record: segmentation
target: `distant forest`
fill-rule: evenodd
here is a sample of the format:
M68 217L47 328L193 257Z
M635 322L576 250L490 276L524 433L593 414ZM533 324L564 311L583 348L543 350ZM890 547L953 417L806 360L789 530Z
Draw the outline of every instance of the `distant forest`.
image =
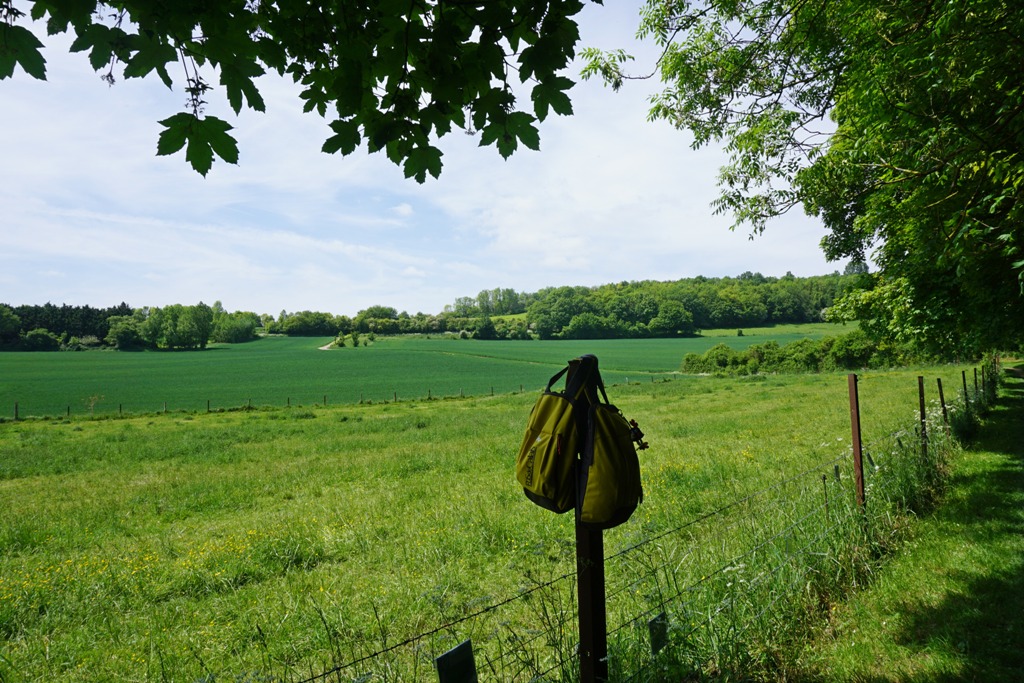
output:
M767 277L750 271L737 277L710 278L700 277L670 281L623 282L592 287L574 286L552 287L529 293L500 288L482 291L475 297L461 297L437 314L399 312L389 306L372 306L351 317L315 311L281 312L277 317L251 312L226 312L218 301L212 307L205 304L134 308L125 303L107 309L53 304L12 306L0 303L0 348L7 350L78 350L94 348L141 349L201 349L211 342L241 343L265 334L349 337L362 334L449 334L479 339L587 339L693 336L706 329L817 322L838 297L857 286L864 271L848 267L846 273L809 277Z

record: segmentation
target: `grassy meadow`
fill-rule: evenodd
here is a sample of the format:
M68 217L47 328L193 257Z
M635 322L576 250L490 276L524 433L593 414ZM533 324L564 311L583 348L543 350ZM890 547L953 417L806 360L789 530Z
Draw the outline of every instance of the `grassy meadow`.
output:
M225 376L206 364L231 354L251 354L252 371L273 365L260 353L277 345L307 344L309 365L281 358L296 387L322 380L329 363L368 362L365 378L386 391L420 372L432 380L470 366L486 378L504 377L517 393L497 393L452 400L317 404L321 388L293 406L205 413L170 412L97 419L82 417L0 422L0 681L269 680L314 678L317 674L523 592L526 587L574 573L573 519L544 511L526 500L514 479L514 460L536 392L565 360L586 351L598 354L613 402L641 423L652 446L641 454L646 500L628 524L605 533L606 557L797 472L847 453L851 436L845 374L727 378L672 376L683 340L634 343L638 358L628 357L629 342L566 344L386 340L366 348L315 352L316 341L273 339L234 349L197 354L48 354L81 365L80 375L67 377L68 390L85 381L87 363L124 363L124 369L168 362L160 392L181 391L183 367L196 362L195 376ZM866 442L914 422L917 412L917 374L943 379L948 401L960 386L961 368L951 367L864 373L860 381L862 421ZM502 624L550 622L553 604L535 598L501 607ZM398 675L403 680L432 680L429 656L471 634L452 627L432 636L418 673ZM519 680L507 670L493 678ZM359 668L336 679L354 680Z
M540 388L565 361L586 352L599 356L605 381L613 384L676 373L686 352L702 353L715 344L724 343L740 348L772 338L784 343L806 337L815 338L844 331L843 326L822 324L744 330L742 338L733 330L706 331L702 337L675 339L523 342L383 337L365 347L318 351L330 338L267 337L247 344L214 346L203 352L0 353L0 417L13 417L16 402L19 416L87 415L168 411L197 411L246 405L307 405L317 403L352 403L404 399L502 393Z

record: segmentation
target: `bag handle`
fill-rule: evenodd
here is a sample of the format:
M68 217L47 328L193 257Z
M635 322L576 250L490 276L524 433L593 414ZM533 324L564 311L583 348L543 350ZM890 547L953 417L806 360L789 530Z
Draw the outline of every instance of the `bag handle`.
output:
M590 403L598 403L602 397L605 404L610 404L598 366L598 358L591 354L585 354L568 362L568 365L552 376L547 385L546 391L550 392L560 378L568 372L564 394L574 400L583 395ZM590 396L590 389L592 385L598 388L601 396Z
M570 369L568 365L551 377L546 387L546 391L550 392L554 384Z

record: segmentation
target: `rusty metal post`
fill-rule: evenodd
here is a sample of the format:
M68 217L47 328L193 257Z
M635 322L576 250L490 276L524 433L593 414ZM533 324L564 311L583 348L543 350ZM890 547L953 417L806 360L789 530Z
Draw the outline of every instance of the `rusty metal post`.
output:
M963 397L965 403L965 407L969 409L970 403L968 396L968 388L966 376L966 370L962 370Z
M828 494L827 487L827 475L822 473L821 477L823 485L824 499L824 505L825 509L826 517L828 517L829 511Z
M943 387L941 378L937 378L937 385L940 403L942 410L943 418L947 433L948 433L950 425L949 424L948 412L944 397Z
M864 510L866 505L862 453L862 446L858 391L856 374L850 373L848 377L850 404L854 472L856 496L856 502L859 509Z
M974 380L974 398L977 402L979 390L978 373L977 368L973 368Z
M918 376L920 419L921 449L922 459L927 459L928 442L927 429L927 423L925 399L924 376Z

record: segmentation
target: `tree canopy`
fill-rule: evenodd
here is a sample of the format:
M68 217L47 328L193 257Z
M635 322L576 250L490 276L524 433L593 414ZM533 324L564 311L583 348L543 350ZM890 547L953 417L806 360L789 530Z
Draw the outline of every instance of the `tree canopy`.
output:
M1021 191L1024 184L1024 77L1024 7L1004 0L967 0L953 4L916 0L648 0L640 30L664 48L659 66L665 88L654 100L650 114L693 132L698 147L713 141L724 143L731 157L720 173L721 195L715 206L759 234L770 220L800 205L823 221L830 234L821 243L828 257L862 262L869 254L881 269L873 293L854 296L836 311L869 319L878 332L916 342L925 350L944 354L1018 344L1021 340L1024 270ZM585 75L601 75L616 88L624 84L628 54L590 51Z
M438 177L443 157L436 140L456 128L479 133L481 146L493 145L506 158L522 145L535 150L540 146L537 124L553 112L564 115L573 113L567 91L574 83L560 73L574 56L579 34L574 17L583 7L581 0L445 0L374 0L358 3L341 0L312 3L302 0L199 0L172 2L161 0L39 0L21 3L0 0L0 79L10 78L18 68L39 80L47 77L43 42L26 25L30 19L45 23L48 36L70 31L75 37L70 50L84 53L104 79L155 77L186 92L189 106L163 120L157 148L161 156L184 150L187 162L205 176L216 157L234 164L239 150L228 121L203 113L212 91L219 88L236 114L244 107L258 111L266 109L257 78L269 71L288 76L301 85L304 111L315 112L328 121L330 132L322 151L347 155L362 146L372 152L382 151L409 176L423 182L428 174Z
M836 312L869 319L869 329L919 344L922 350L945 355L1020 344L1024 309L1024 241L1022 208L1024 129L1024 5L1003 0L646 0L638 33L663 48L656 70L665 87L652 101L651 115L693 132L695 147L721 142L731 157L720 173L721 194L714 207L759 234L770 220L800 206L823 221L830 234L821 243L828 257L873 260L880 268L873 291L852 296ZM505 158L521 146L539 148L537 124L551 113L572 114L566 68L575 54L582 0L379 0L309 3L304 0L226 0L215 2L52 0L18 3L0 0L0 80L20 69L34 77L46 78L42 41L27 26L30 17L45 24L48 35L72 31L74 52L83 52L105 79L156 76L170 87L179 82L189 98L187 109L164 120L157 153L185 152L186 161L205 175L216 157L235 163L239 153L228 122L203 112L211 90L220 89L233 109L264 109L257 78L270 70L299 82L304 109L324 117L331 131L322 150L348 154L361 147L382 152L420 182L442 170L438 139L457 128L478 134L481 145L494 145ZM600 76L617 89L630 77L626 53L587 50L584 76ZM601 321L583 317L580 328L601 329ZM672 326L682 322L669 310L661 318Z

